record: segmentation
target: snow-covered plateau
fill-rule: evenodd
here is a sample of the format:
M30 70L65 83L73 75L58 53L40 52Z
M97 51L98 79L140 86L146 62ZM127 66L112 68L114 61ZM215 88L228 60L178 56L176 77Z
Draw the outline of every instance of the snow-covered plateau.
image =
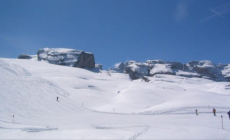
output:
M148 77L149 83L141 79L131 80L128 74L120 73L115 73L108 71L94 72L84 69L50 64L43 61L36 61L28 59L10 59L0 58L0 139L131 139L230 139L230 120L227 113L230 109L230 82L224 81L218 82L208 79L193 76L189 77L179 75L187 73L184 71L176 71L176 74L169 74L159 73L158 69L164 69L166 73L173 72L168 64L153 64L156 66L149 72L153 75ZM204 63L197 68L206 67L213 70L212 63ZM222 69L225 75L229 76L229 64ZM214 107L218 113L214 116L212 112ZM141 70L147 72L144 65ZM137 65L130 64L132 69ZM194 114L196 109L198 110L198 115ZM223 117L223 129L222 124L221 114ZM187 66L189 69L192 64Z

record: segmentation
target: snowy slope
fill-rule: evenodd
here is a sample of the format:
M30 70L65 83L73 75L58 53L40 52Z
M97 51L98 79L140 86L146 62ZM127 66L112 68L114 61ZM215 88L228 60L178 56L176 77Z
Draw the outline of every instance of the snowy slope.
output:
M62 89L58 87L53 83L47 80L40 77L36 77L31 75L27 70L23 68L18 65L10 63L7 61L0 59L0 68L1 74L0 72L1 77L0 82L1 87L0 110L1 118L5 119L14 114L18 117L32 116L34 117L42 115L43 116L58 115L62 113L70 112L74 111L81 112L85 110L79 107L71 102L68 98L66 98L69 94ZM61 97L62 101L57 104L56 100L57 95Z
M226 113L230 108L230 95L229 82L215 82L210 80L198 78L188 78L170 75L156 75L150 78L151 81L148 83L138 80L131 81L127 75L118 73L109 73L105 71L101 73L94 73L83 69L54 65L43 62L27 60L7 59L0 59L0 90L0 138L9 139L13 139L17 138L24 139L29 139L33 138L42 139L96 139L136 139L140 138L145 139L157 139L162 138L166 139L179 138L213 138L230 139L229 135L230 127L225 127L226 131L221 130L219 115L223 113L225 122L228 122ZM213 107L217 108L217 117L213 117L211 113ZM194 116L194 110L199 109L200 116ZM59 97L59 102L55 101L57 96ZM15 115L13 124L12 115ZM208 132L202 136L202 132ZM211 133L215 131L216 136Z
M169 109L191 107L226 107L230 106L229 98L230 90L224 88L229 85L229 82L215 82L210 80L198 78L186 78L178 76L168 75L157 75L150 79L150 84L139 80L130 81L128 75L116 73L112 73L110 77L107 72L101 73L93 73L84 69L64 67L38 62L33 62L26 60L23 61L19 60L11 60L11 62L19 65L25 68L33 75L50 81L60 87L68 93L69 93L68 99L70 99L75 103L79 105L83 105L88 108L99 111L108 112L113 112L113 107L119 113L126 113L141 112L153 106L164 106L162 109ZM162 110L159 108L152 111Z

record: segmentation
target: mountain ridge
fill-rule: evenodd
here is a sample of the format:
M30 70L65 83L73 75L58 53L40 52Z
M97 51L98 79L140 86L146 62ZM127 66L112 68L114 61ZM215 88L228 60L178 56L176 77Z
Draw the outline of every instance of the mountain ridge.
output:
M124 62L118 63L112 68L108 70L110 73L124 73L128 74L132 80L140 79L144 79L145 81L149 81L147 77L152 77L157 74L177 75L189 78L195 77L200 78L208 79L216 81L226 81L230 82L230 64L216 64L210 60L192 61L184 64L180 62L173 61L153 60L147 60L146 62L142 62L132 60ZM96 72L100 72L102 69L102 64L95 64L94 54L89 52L85 52L80 50L64 48L45 48L37 50L37 57L25 54L21 54L17 57L20 59L34 59L40 61L45 61L52 64L81 68L90 69Z
M133 80L143 78L146 76L151 76L151 77L157 74L177 75L190 78L195 77L208 79L216 81L226 81L230 82L230 64L216 64L209 60L193 61L191 61L185 64L183 64L180 62L171 61L155 60L148 60L144 63L137 61L130 60L132 61L123 62L116 64L113 69L112 67L109 71L112 73L116 72L121 73L127 73Z

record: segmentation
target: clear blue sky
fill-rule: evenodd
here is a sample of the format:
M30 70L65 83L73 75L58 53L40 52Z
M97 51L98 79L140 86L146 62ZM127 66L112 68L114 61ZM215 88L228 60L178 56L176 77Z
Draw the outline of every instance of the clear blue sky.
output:
M185 63L194 60L210 60L216 63L230 63L230 0L0 0L0 58L16 58L20 53L35 54L38 49L48 47L55 48L62 47L76 49L94 53L96 62L103 64L104 69L111 67L116 63L131 60L136 60L142 62L152 59L158 59L170 61L178 61Z

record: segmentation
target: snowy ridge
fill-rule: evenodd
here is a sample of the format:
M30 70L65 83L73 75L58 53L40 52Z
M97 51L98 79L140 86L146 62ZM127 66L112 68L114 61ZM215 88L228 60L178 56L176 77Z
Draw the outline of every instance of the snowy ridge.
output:
M115 64L114 68L110 69L111 74L112 73L116 72L123 73L127 73L133 80L138 79L144 78L146 76L153 76L157 74L180 75L178 76L189 77L196 77L213 80L216 81L229 81L229 78L228 73L229 69L228 65L219 64L217 65L213 63L214 62L208 60L196 61L192 61L188 63L184 64L183 64L179 62L174 62L158 60L148 60L144 63L143 63L131 60L133 61L128 61L124 63L119 63Z

